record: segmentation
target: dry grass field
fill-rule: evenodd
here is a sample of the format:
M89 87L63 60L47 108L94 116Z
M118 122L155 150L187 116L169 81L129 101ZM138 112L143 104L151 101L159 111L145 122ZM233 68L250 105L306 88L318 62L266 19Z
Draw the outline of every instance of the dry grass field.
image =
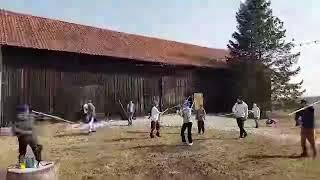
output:
M205 135L194 135L194 146L183 146L180 141L179 128L167 127L163 129L161 138L150 139L148 136L148 127L129 127L121 126L113 128L107 127L101 129L96 133L89 136L81 133L56 133L62 126L47 124L42 126L42 131L41 142L44 146L44 158L47 160L53 160L59 162L59 170L60 180L97 179L320 179L320 160L305 159L299 158L300 148L299 144L289 145L279 144L270 139L260 136L249 135L247 139L238 139L238 132L213 130L213 129L208 130ZM16 162L17 150L17 143L15 137L0 137L1 142L0 155L0 169L6 168L8 165Z

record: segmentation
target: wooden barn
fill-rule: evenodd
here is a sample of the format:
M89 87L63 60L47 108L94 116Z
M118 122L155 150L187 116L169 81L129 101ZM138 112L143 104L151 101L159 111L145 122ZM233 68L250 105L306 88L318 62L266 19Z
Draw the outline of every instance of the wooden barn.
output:
M162 108L182 103L185 98L195 92L200 92L204 94L206 110L210 112L229 112L234 100L230 93L230 72L225 60L227 50L207 48L193 45L124 33L39 17L0 10L0 30L1 104L1 125L6 126L10 122L15 103L29 103L35 110L62 116L71 120L76 120L75 113L80 110L80 105L86 100L91 99L96 106L97 112L116 114L121 112L119 101L126 105L130 99L135 102L137 109L137 115L144 115L148 113L153 99L158 97Z

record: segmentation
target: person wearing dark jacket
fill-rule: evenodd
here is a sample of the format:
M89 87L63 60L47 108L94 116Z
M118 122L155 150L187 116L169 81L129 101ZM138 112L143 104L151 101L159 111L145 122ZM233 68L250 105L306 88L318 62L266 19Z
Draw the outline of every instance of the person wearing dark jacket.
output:
M308 140L310 144L313 151L313 155L314 159L317 155L317 152L315 142L315 129L314 112L314 108L311 106L307 108L298 112L295 116L301 120L301 142L302 152L301 156L303 157L307 157L308 156L306 144L306 140ZM307 102L304 100L301 101L302 106L306 106Z
M18 138L19 150L19 155L18 160L19 158L19 163L22 163L24 161L27 150L27 148L28 144L31 148L39 165L41 158L42 145L38 144L37 138L33 130L34 119L33 114L30 113L30 109L28 105L20 105L16 107L17 115L13 125L13 131L17 137Z

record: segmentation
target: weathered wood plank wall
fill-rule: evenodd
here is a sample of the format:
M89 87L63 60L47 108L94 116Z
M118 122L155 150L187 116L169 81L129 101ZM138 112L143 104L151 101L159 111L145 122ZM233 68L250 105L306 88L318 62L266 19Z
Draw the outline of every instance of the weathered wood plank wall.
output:
M10 47L2 47L3 55L3 66L2 105L4 112L1 119L1 125L8 125L14 114L14 103L28 103L35 109L39 111L52 113L63 116L71 120L75 120L75 111L78 111L82 102L91 98L96 106L97 112L109 112L113 114L120 113L121 109L118 103L119 99L125 107L129 100L133 100L136 104L137 110L137 115L144 115L149 112L154 97L162 96L161 102L164 107L175 105L182 102L184 98L192 93L195 89L194 83L195 69L184 67L162 67L156 64L144 64L138 65L127 61L111 58L68 53L16 48Z

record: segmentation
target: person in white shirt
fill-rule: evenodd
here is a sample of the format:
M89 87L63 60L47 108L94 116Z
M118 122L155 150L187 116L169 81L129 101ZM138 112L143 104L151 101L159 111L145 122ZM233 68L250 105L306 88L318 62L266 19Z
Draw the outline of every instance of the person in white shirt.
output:
M128 125L131 126L132 125L133 117L135 110L135 106L133 102L134 101L130 101L128 105L127 106L128 121Z
M258 122L258 121L260 118L260 110L256 103L255 104L254 102L253 107L251 111L253 113L254 121L255 119L256 128L258 128L259 127Z
M88 111L88 104L86 103L82 105L81 110L82 114L81 112L81 119L84 123L88 123L87 115Z
M156 136L160 137L160 126L159 119L160 115L164 113L165 112L160 112L158 109L158 104L156 103L155 102L153 107L152 107L150 116L151 122L151 128L150 137L153 138L154 138L154 134L153 133L156 128Z
M89 123L88 122L89 128L89 133L93 132L97 132L96 131L94 124L94 121L96 116L95 107L90 99L87 104L88 108L87 109L87 120Z
M182 110L181 115L183 118L183 124L181 128L181 135L182 143L187 144L186 142L185 135L184 133L187 128L188 145L193 145L192 134L192 118L191 120L192 113L193 103L190 108L190 105L188 101L185 101L183 105L183 109Z
M86 102L83 106L83 111L86 116L88 112L88 104Z
M234 106L233 105L232 111L236 118L238 126L240 130L240 138L245 138L247 135L247 133L244 128L244 122L248 117L248 108L247 104L243 101L241 97L238 97L237 101Z

